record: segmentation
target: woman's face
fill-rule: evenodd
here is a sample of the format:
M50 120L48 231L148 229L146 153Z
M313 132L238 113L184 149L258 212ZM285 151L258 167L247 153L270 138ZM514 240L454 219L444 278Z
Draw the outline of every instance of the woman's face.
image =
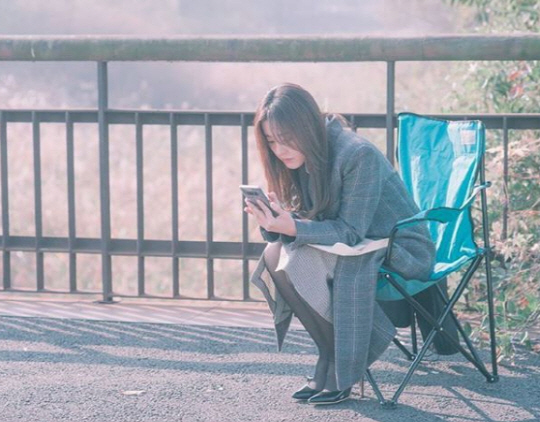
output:
M276 134L271 131L270 126L266 119L262 124L263 131L268 143L269 147L278 159L289 169L297 169L303 165L305 161L305 156L300 152L284 143L288 141L287 134L279 133L281 134Z

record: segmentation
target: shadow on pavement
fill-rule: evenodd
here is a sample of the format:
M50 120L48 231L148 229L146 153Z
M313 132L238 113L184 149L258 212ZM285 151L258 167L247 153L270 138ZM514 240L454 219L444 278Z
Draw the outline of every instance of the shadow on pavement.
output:
M316 349L305 331L290 331L282 353L277 353L274 332L269 329L139 323L107 322L37 318L0 317L0 365L18 363L58 365L94 365L121 368L163 370L213 375L287 377L291 386L301 382L311 371L316 358ZM329 418L333 415L356 414L378 422L413 421L514 421L531 422L540 420L540 356L532 354L523 354L517 368L501 367L501 382L489 385L479 372L458 356L442 357L437 361L422 364L403 395L397 410L382 410L366 383L367 398L361 398L355 391L353 399L335 406L318 408L303 404L294 404L300 412L306 411ZM372 373L379 382L384 395L389 399L403 377L409 364L397 349L390 348L379 362L374 363ZM268 386L251 385L249 380L245 388L277 388ZM277 389L276 393L289 397L289 390L283 392Z

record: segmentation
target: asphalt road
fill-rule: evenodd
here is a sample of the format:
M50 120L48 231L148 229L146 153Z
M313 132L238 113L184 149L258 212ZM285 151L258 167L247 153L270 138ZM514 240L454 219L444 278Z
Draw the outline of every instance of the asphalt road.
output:
M395 410L382 409L368 385L365 398L360 397L360 387L356 387L350 400L335 406L317 407L293 401L289 395L304 383L305 376L310 374L316 358L314 345L304 331L290 331L283 353L277 353L272 330L267 329L139 323L89 321L70 319L0 317L0 422L47 422L76 421L139 422L198 421L221 422L264 421L273 422L296 421L377 421L381 422L436 421L497 421L514 421L531 422L540 420L540 355L524 354L514 367L501 367L501 382L491 385L463 358L452 356L422 364ZM408 363L393 346L371 369L387 397L395 389Z

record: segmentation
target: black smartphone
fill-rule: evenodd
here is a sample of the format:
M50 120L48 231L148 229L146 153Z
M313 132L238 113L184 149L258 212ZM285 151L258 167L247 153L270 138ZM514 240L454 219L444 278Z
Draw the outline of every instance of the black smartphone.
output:
M251 185L241 185L239 186L245 198L256 206L258 206L257 201L258 199L265 204L272 213L275 218L278 214L271 208L269 200L267 196L264 192L259 186Z

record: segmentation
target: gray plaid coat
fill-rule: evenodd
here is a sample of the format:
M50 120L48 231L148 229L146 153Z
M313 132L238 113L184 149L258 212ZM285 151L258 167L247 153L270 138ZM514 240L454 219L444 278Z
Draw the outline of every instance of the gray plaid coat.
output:
M397 221L411 216L419 211L396 171L377 148L351 131L343 128L337 119L327 121L330 168L330 188L334 199L323 217L319 216L313 220L296 220L297 236L291 237L261 230L264 238L269 242L280 241L293 250L311 243L330 245L339 242L354 245L365 238L378 239L388 237L392 228ZM399 232L389 262L385 261L385 249L361 256L339 256L334 270L333 291L333 319L335 336L336 374L339 390L345 389L359 381L368 365L384 351L395 335L395 329L375 300L376 287L379 269L384 266L408 278L423 280L429 277L432 268L435 250L426 228L421 225ZM274 314L279 349L281 349L292 316L288 307L281 303L264 269L264 261L262 257L251 279L264 293Z

